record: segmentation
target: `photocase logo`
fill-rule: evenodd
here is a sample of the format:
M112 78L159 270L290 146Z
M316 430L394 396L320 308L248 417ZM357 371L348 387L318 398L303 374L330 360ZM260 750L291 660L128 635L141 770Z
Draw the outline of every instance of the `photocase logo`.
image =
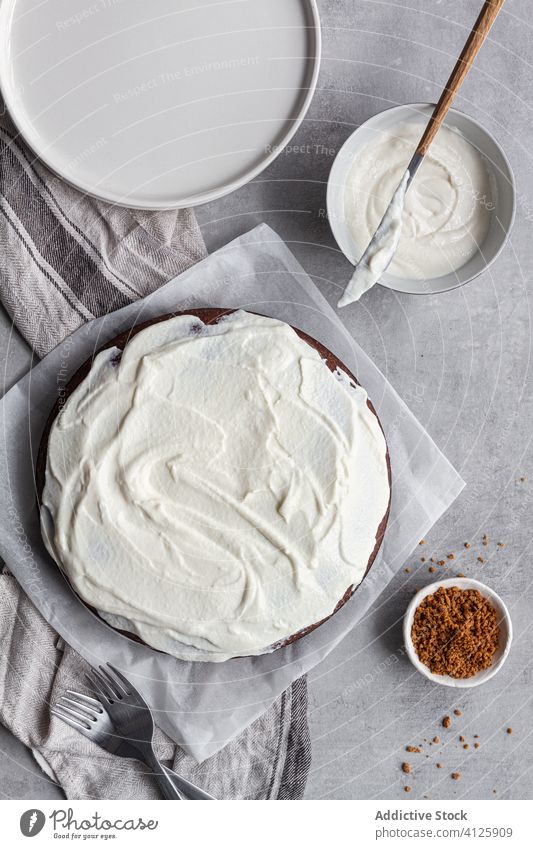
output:
M20 829L23 835L27 837L33 837L40 833L45 824L46 818L44 813L38 809L30 809L23 813L20 819Z

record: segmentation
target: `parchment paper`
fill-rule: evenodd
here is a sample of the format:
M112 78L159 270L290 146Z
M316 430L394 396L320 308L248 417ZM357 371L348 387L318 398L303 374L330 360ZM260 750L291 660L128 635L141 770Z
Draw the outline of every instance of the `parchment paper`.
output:
M49 623L92 665L108 661L123 669L147 699L161 728L199 761L213 754L264 711L290 683L320 662L356 624L418 543L458 495L465 484L386 380L349 334L281 239L265 224L234 241L146 298L79 329L45 358L3 398L0 408L2 455L0 459L0 555ZM350 601L322 627L288 647L260 657L236 659L222 664L186 663L137 644L110 629L78 601L41 542L34 478L36 454L44 424L58 394L78 366L107 340L139 322L172 311L204 306L242 308L279 318L305 331L331 349L359 379L377 409L389 443L393 480L393 495L390 519L380 556Z

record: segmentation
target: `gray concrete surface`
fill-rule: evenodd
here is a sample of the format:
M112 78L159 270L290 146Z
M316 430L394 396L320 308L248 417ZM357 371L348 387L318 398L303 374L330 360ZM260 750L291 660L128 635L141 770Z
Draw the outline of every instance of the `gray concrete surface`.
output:
M411 798L532 798L533 785L533 667L530 648L533 635L531 558L533 492L531 439L533 415L531 352L531 294L533 211L531 42L533 30L528 0L509 0L456 105L489 127L506 151L516 174L518 200L517 220L509 245L490 271L464 288L439 296L404 296L379 288L341 315L352 334L374 359L467 481L468 487L408 563L411 572L400 574L362 623L310 677L310 723L313 742L313 764L306 795L310 798L405 798L404 784L412 785ZM324 30L324 57L318 90L309 114L292 145L260 179L229 197L197 211L210 250L264 220L285 238L326 297L333 303L350 275L350 267L336 248L324 216L326 181L334 154L352 130L373 113L394 104L436 99L480 6L480 0L319 0ZM449 552L458 556L446 569L452 575L459 571L490 583L508 601L515 629L514 645L505 669L492 681L478 689L459 691L432 685L415 673L402 653L401 616L414 589L433 579L421 557L440 559ZM4 730L0 731L0 792L11 798L44 798L60 792L44 779L25 751ZM8 384L27 367L28 352L2 315L0 341ZM458 707L462 712L447 732L439 725L443 716ZM410 761L414 773L405 781L400 767L403 760ZM405 755L406 744L423 746L420 754ZM464 750L458 736L463 734L471 748ZM484 532L490 537L488 547L480 543ZM428 745L436 734L442 743ZM480 749L472 748L477 733ZM460 771L459 782L449 776Z

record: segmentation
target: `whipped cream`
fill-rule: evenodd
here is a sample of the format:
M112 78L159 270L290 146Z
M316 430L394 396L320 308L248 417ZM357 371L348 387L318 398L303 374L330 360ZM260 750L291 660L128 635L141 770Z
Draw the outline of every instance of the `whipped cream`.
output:
M415 279L433 279L457 270L471 259L481 247L487 233L494 204L493 181L483 157L461 134L444 125L440 129L409 187L401 213L401 231L388 272L396 277ZM387 132L381 133L359 152L348 175L345 197L345 214L355 243L362 252L366 249L403 177L425 128L423 123L401 123ZM388 243L392 244L397 231L392 227Z
M235 656L263 653L291 634L330 615L348 588L361 582L376 541L376 531L387 510L389 490L385 440L375 415L368 409L366 392L342 373L332 374L317 352L283 322L238 311L209 326L192 316L181 316L150 326L131 338L122 354L116 347L98 353L88 376L66 401L50 432L41 522L46 546L79 595L113 626L133 632L151 646L183 659L222 661Z

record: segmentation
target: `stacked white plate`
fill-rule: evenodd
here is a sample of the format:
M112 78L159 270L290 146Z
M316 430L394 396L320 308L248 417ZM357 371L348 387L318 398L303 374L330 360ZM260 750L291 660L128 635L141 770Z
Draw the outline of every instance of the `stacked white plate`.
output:
M67 0L2 0L0 11L0 87L12 119L37 156L71 184L102 199L132 207L155 209L194 205L220 197L249 181L271 162L296 131L305 116L316 85L320 53L320 30L315 0Z

